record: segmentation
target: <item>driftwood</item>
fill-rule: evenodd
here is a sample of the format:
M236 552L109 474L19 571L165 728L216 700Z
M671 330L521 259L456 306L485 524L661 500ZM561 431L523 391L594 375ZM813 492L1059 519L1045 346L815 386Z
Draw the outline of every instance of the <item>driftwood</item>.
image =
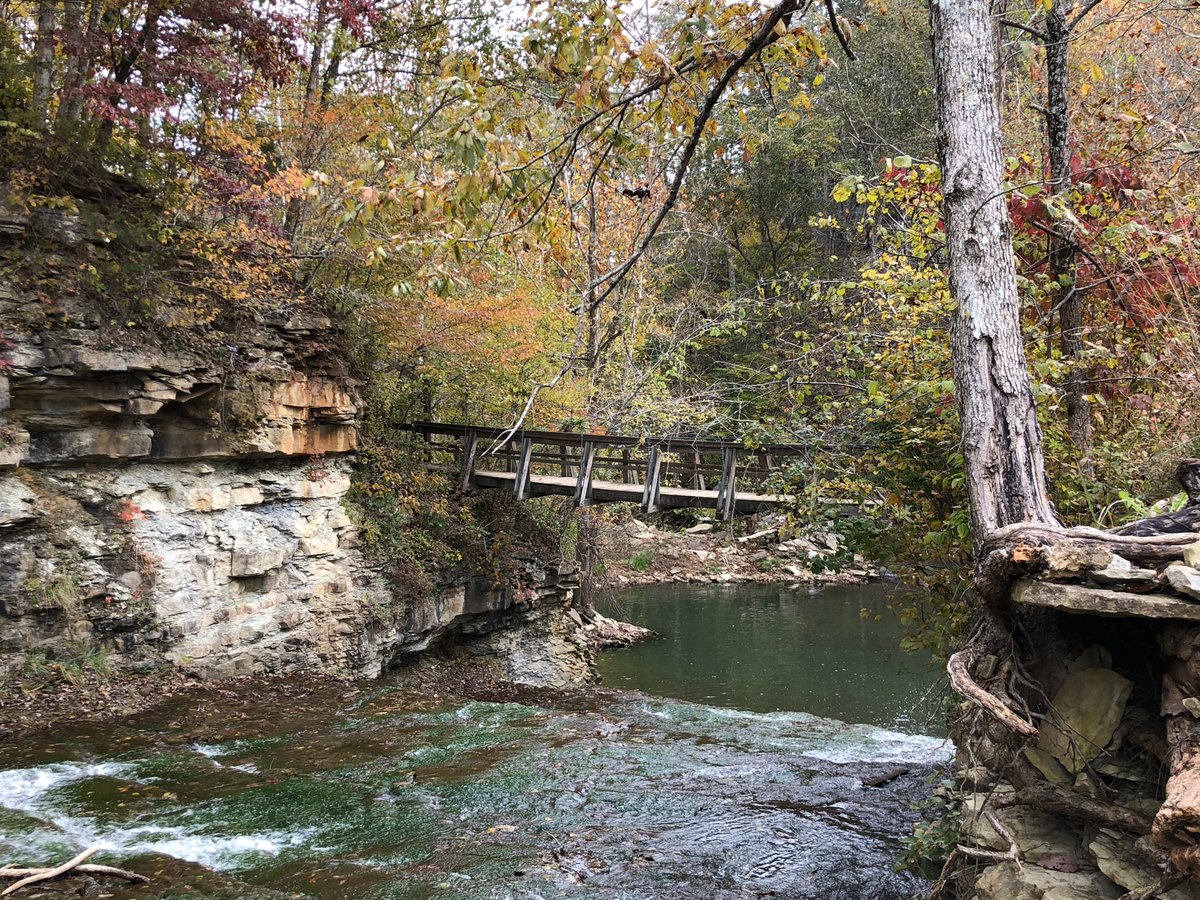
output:
M6 866L0 867L0 879L9 879L14 878L19 879L0 893L0 897L10 895L28 886L70 874L106 875L140 883L148 883L150 879L141 874L110 866L84 863L86 860L99 851L99 847L92 847L82 852L72 859L57 867L22 867Z
M865 787L877 788L885 785L912 772L912 766L899 766L883 773L877 776L863 779L861 784Z
M0 893L0 897L10 895L27 886L58 877L74 869L100 850L97 846L85 850L70 860L57 867L41 869L20 879Z
M1033 725L1019 716L998 698L978 685L970 675L968 668L971 657L968 651L963 650L951 655L947 664L947 670L952 688L973 703L986 711L1012 731L1024 737L1032 737L1038 735L1038 729Z
M75 866L71 869L69 874L105 875L141 883L147 883L151 880L146 876L138 873L112 866L87 863ZM46 867L23 867L5 866L0 868L0 878L20 878L49 871Z

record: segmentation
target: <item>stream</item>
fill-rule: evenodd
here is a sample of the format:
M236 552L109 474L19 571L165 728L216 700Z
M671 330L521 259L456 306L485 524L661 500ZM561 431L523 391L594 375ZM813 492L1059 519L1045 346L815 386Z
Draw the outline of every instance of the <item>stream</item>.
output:
M128 865L156 879L150 887L105 886L111 897L530 898L708 898L712 897L907 898L920 891L921 881L892 867L935 767L949 759L951 747L901 714L936 682L933 674L898 657L864 672L863 647L895 643L887 622L829 631L819 643L831 649L820 665L804 644L794 653L808 664L776 671L773 639L786 643L807 631L793 622L837 621L865 596L757 588L632 591L618 599L631 617L663 632L665 639L604 656L601 667L607 687L568 691L518 690L494 702L439 695L398 678L357 685L277 681L187 693L143 714L110 724L77 726L7 753L0 767L0 862L45 863L97 844L106 849L95 861ZM724 615L720 647L742 646L743 662L722 656L717 642L689 643L690 620L678 606L694 602L698 621ZM785 708L794 702L822 713L848 708L861 725ZM758 670L744 664L755 647L762 653ZM669 698L627 689L631 686L675 695ZM681 660L674 676L661 657ZM821 681L834 695L818 703ZM805 682L803 671L825 671Z

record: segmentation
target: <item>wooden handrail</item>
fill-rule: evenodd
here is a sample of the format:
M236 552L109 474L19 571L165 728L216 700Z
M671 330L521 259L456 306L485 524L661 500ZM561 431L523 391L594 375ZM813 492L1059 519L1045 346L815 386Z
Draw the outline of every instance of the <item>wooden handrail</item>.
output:
M534 443L583 447L584 442L590 442L597 446L630 447L657 446L664 452L698 451L715 453L731 447L741 451L779 456L796 456L825 448L817 445L791 443L748 447L740 441L673 437L631 436L523 429L512 433L507 443L519 443L527 439ZM402 427L418 434L455 436L460 437L472 432L482 439L495 440L510 434L509 429L447 423L413 422Z

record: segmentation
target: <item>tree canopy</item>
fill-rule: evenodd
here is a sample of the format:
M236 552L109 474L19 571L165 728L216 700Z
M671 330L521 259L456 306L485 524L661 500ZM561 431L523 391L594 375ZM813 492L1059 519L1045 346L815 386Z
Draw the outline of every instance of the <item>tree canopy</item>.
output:
M60 278L97 299L123 328L232 330L239 319L310 296L350 330L380 422L417 417L812 442L815 456L805 470L785 474L800 497L871 499L879 513L858 539L931 564L970 548L969 473L1008 463L1010 446L982 465L973 455L994 421L963 405L965 370L952 364L950 333L967 312L953 230L987 206L1012 253L1002 306L1019 327L1002 352L1032 380L1009 434L1043 435L1047 479L1028 513L1105 524L1145 511L1131 498L1161 492L1179 455L1198 455L1190 398L1197 354L1197 92L1200 40L1185 8L1158 2L1009 2L1003 23L977 21L998 40L970 90L993 92L1002 128L986 169L994 180L955 214L956 184L940 164L929 14L923 3L670 0L633 7L590 0L497 7L482 0L309 0L303 3L37 0L6 5L0 24L0 129L9 203L83 214L94 251ZM31 287L45 276L36 252L4 263ZM944 139L952 91L940 100ZM1003 520L975 518L976 532ZM960 345L959 361L983 357Z

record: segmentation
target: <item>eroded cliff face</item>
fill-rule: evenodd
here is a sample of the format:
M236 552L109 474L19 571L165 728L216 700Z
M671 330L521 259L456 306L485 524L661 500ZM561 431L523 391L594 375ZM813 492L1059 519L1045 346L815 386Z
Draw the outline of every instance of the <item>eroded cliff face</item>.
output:
M169 663L206 677L303 671L372 676L391 663L446 639L523 628L535 644L542 637L570 656L573 629L565 613L573 589L570 574L530 561L518 583L496 587L473 582L443 586L431 597L396 597L360 548L356 528L344 506L362 409L358 386L347 370L345 351L329 320L300 306L261 318L214 348L179 347L144 329L117 329L93 310L57 297L49 316L42 300L0 282L0 579L0 679L41 655L65 659L101 648L115 666L136 669ZM483 640L479 652L518 653Z

